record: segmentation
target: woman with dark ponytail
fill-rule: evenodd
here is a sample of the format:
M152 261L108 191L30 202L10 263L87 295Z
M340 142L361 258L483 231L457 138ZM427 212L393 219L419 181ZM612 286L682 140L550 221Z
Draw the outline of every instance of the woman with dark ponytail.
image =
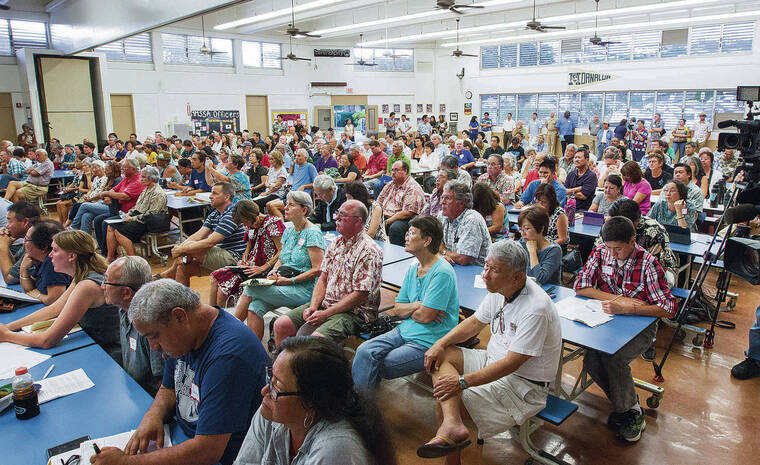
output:
M234 465L262 464L285 465L302 465L315 463L391 465L396 465L395 453L384 423L373 402L360 396L354 389L349 363L340 347L329 339L318 337L291 337L283 341L275 356L274 365L267 371L267 383L262 390L263 399L261 407L254 416Z

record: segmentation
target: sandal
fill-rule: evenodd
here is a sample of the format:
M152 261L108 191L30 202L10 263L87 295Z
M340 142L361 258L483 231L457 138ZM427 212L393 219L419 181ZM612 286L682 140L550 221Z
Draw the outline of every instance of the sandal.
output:
M417 455L422 458L440 458L463 449L472 443L469 439L457 442L445 436L437 435L432 440L439 439L445 442L442 444L425 444L417 448Z

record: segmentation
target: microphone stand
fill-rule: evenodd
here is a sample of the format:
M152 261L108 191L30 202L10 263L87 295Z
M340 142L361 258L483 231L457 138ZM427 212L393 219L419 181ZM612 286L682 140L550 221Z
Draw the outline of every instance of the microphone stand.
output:
M689 289L689 293L679 309L675 319L677 326L665 352L659 364L655 361L652 362L655 373L654 380L658 382L663 382L662 370L681 328L687 323L686 319L689 313L690 307L697 297L710 270L715 264L723 253L729 238L733 230L733 224L730 224L725 236L718 246L717 252L713 252L713 246L717 243L717 238L722 227L727 210L735 203L739 190L734 183L734 189L716 226L703 261ZM710 329L706 331L704 347L709 348L714 347L715 327L721 304L725 301L731 276L725 269L725 263L720 273L716 285L717 290L715 298L716 302L715 310L713 314Z

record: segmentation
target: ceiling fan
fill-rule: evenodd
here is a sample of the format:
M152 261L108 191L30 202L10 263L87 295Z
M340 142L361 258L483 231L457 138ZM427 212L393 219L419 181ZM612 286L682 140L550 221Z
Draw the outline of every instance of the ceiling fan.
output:
M202 44L198 52L202 55L213 55L227 53L222 51L213 51L211 47L208 46L206 41L205 34L205 27L204 18L201 14L202 32Z
M533 0L533 16L531 21L526 24L526 29L535 31L540 32L547 32L547 30L554 29L560 30L567 28L564 26L551 26L542 24L539 20L536 19L536 2L537 1Z
M465 14L461 11L458 10L461 8L470 8L481 9L485 6L479 5L456 4L456 0L436 0L436 9L447 10L451 11L457 14Z
M378 66L378 64L373 62L369 62L364 60L363 54L364 53L360 54L359 58L360 59L355 62L348 63L344 64L347 66ZM359 50L363 50L362 46L363 42L363 34L360 34L360 39Z
M592 45L601 46L608 46L606 45L621 43L617 41L603 41L597 34L598 14L595 17L594 36L589 39L589 41ZM599 8L599 0L595 0L596 6L596 12L598 13Z
M299 29L295 26L294 11L294 0L291 0L291 22L288 27L285 31L287 35L296 38L305 38L303 37L318 38L322 36L308 33L311 31L303 31Z
M456 28L457 32L456 39L456 49L452 52L452 56L456 57L457 58L465 56L466 57L478 57L478 55L470 54L463 53L463 51L459 49L459 26L460 20L458 17L456 20Z
M311 59L309 58L300 57L296 56L293 52L292 45L292 37L289 38L290 46L290 51L286 56L282 57L280 57L281 60L285 60L285 59L293 61L311 61Z

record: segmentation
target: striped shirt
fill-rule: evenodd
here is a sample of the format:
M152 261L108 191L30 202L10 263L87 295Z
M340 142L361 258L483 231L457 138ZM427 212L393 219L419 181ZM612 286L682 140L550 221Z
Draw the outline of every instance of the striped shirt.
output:
M221 234L224 238L217 246L230 252L235 258L239 259L245 250L246 246L245 229L233 221L232 215L233 205L229 204L221 214L216 208L211 212L202 226L214 232Z
M16 177L20 180L25 180L28 176L26 172L27 167L24 162L16 158L11 158L8 164L8 173L12 176Z

